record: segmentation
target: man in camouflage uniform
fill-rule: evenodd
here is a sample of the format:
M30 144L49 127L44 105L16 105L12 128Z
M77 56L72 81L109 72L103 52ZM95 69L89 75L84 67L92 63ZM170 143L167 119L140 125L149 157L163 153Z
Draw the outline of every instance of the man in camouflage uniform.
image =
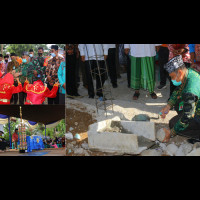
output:
M166 107L163 108L160 113L162 118L165 118L168 113L169 113L170 109L174 107L178 114L178 115L171 119L169 123L170 130L164 129L166 134L165 138L163 142L168 142L170 138L177 135L181 135L190 138L188 141L192 143L200 141L200 73L195 70L191 68L187 69L185 65L181 56L179 55L170 60L165 66L165 68L168 72L172 80L173 84L177 87L171 96Z
M29 56L28 52L24 52L22 56L22 63L16 71L18 74L19 72L19 79L23 87L26 80L26 77L30 84L34 83L33 82L33 75L34 67L32 63L33 62L29 62ZM26 98L26 93L22 92L21 92L19 94L19 104L22 105L23 105Z
M44 83L46 75L45 77L46 66L45 68L44 64L45 58L43 55L43 47L39 47L38 50L38 57L34 57L32 60L32 63L34 67L33 78L33 82L39 80L40 80Z
M58 46L56 45L52 45L51 48L51 54L52 58L48 61L48 64L46 68L47 83L47 87L51 90L52 89L54 84L58 81L58 70L60 65L63 60L64 62L64 58L58 55ZM48 98L48 104L59 104L59 90L58 90L56 98Z

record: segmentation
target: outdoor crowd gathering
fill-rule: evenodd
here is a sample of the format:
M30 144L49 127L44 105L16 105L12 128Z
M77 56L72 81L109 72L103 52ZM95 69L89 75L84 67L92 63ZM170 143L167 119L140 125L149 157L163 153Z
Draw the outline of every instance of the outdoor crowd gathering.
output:
M18 104L22 105L45 104L65 104L65 47L60 51L63 53L59 53L60 49L59 49L58 45L51 45L48 55L44 56L44 51L43 47L38 47L37 52L32 49L24 52L20 55L18 55L14 52L6 52L6 55L0 54L0 104Z
M88 98L94 99L96 97L105 101L107 100L104 96L102 88L103 88L106 80L110 80L111 85L116 91L118 87L118 78L120 78L120 66L123 66L123 70L127 73L127 87L134 89L132 100L137 101L140 97L140 90L145 90L149 94L149 98L156 100L158 97L155 91L156 83L155 69L156 60L159 66L159 71L160 83L156 89L161 91L164 90L169 90L170 95L166 100L167 104L159 113L160 117L164 119L171 109L177 111L177 116L173 117L169 122L169 129L164 128L165 134L164 142L168 142L170 138L177 135L181 135L189 138L188 142L193 143L200 141L200 59L200 44L67 44L66 47L66 97L73 99L82 98L79 88L81 81L88 93ZM167 87L167 79L170 83L170 88ZM107 68L109 78L104 72Z
M43 148L57 148L55 149L65 147L65 138L64 136L62 137L56 137L52 139L53 138L47 137L43 139L42 138L43 145L44 143ZM18 150L19 148L19 133L18 128L16 128L12 135L12 149ZM0 149L1 151L5 151L7 147L8 148L10 146L10 142L5 140L3 136L4 136L4 132L0 131Z
M65 145L65 140L64 136L62 137L56 137L52 139L52 138L48 136L48 137L43 138L42 141L44 145L44 148L57 148L64 147ZM12 135L12 141L14 145L14 147L17 151L19 144L19 132L17 127Z

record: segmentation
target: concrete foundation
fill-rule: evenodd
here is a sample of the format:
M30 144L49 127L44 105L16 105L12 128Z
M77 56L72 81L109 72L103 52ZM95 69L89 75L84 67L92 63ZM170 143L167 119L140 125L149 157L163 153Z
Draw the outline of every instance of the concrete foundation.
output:
M120 154L139 154L143 151L155 144L156 137L155 136L155 124L152 122L125 121L120 121L119 117L115 117L115 118L103 121L90 125L88 133L88 145L91 150L96 150L104 152L116 152Z

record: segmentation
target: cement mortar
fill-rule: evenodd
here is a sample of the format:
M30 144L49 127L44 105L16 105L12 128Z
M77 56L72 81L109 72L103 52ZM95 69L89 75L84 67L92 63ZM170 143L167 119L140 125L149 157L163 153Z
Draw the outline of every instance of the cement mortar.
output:
M111 124L107 125L107 126L106 128L101 130L100 132L114 132L119 133L130 134L135 134L131 132L130 132L122 126L121 122L119 121L111 121Z

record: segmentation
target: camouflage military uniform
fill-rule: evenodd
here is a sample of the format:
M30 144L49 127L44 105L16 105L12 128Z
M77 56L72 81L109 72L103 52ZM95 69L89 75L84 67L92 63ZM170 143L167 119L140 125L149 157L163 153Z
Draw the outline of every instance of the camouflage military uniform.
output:
M38 71L37 72L37 76L36 78L33 74L33 82L39 80L41 80L44 84L45 79L45 75L46 67L44 66L44 62L45 58L43 56L41 57L37 56L39 57L33 58L32 63L34 67L34 70Z
M26 76L30 84L31 83L32 85L33 81L33 73L34 67L32 63L30 61L29 63L25 63L24 65L24 63L19 66L16 70L16 72L20 72L23 74L19 76L19 79L22 84L24 84L25 80L26 82Z

